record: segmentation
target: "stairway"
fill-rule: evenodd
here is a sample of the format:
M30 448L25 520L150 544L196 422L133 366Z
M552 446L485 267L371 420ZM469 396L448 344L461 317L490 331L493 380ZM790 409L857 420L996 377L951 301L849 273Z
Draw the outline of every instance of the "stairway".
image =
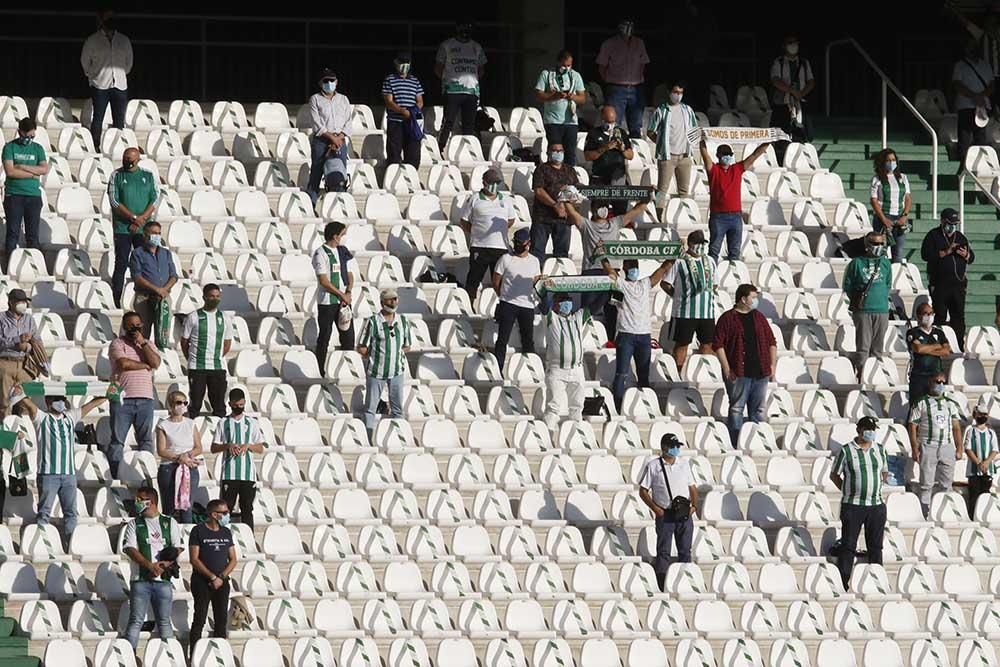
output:
M0 664L4 667L39 667L40 663L39 658L28 656L28 637L13 636L17 628L17 623L13 618L3 617L4 601L0 598Z
M841 177L846 195L868 205L870 198L870 183L873 173L872 156L881 149L881 127L878 120L814 117L814 143L823 164ZM997 209L971 191L971 184L967 178L965 200L965 232L976 255L976 260L969 270L969 288L966 307L966 319L969 326L994 324L997 297L1000 293L1000 242ZM900 168L908 177L912 192L913 229L906 239L908 261L917 263L926 284L926 266L920 256L920 246L927 232L940 223L931 208L931 147L926 133L895 127L889 123L888 145L896 151ZM958 208L957 176L958 162L950 159L945 148L938 146L938 210L948 207Z

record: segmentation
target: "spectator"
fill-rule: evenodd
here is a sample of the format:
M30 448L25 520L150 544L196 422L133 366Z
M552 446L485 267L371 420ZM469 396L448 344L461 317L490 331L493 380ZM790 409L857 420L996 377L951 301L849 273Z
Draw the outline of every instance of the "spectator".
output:
M715 330L715 284L716 262L707 255L707 244L702 230L695 230L688 235L686 252L674 266L673 277L668 276L666 290L672 297L672 312L670 322L670 338L674 344L673 353L678 369L682 369L687 358L688 348L697 332L699 347L698 354L711 354Z
M998 88L996 84L996 78L1000 73L1000 13L1000 7L997 2L991 2L990 11L982 21L982 25L978 26L961 14L959 10L951 3L945 3L944 8L952 13L968 32L974 43L981 44L983 58L989 65L994 75L993 86L993 95L991 101L994 105L998 103L997 96Z
M768 380L773 380L776 372L777 350L776 341L767 318L758 311L759 290L752 284L742 284L736 290L734 307L724 313L718 320L712 345L719 360L729 399L729 410L727 422L733 448L737 448L746 410L751 422L758 423L766 421L765 408Z
M156 424L156 446L160 462L157 478L164 514L177 518L184 524L191 524L193 516L191 500L199 483L199 464L203 462L201 436L192 419L187 416L188 401L184 393L176 390L170 392L167 397L168 416Z
M605 103L614 107L618 118L627 119L630 138L636 139L641 137L644 106L643 84L645 67L650 61L644 42L641 38L633 36L634 22L626 18L618 24L618 34L605 40L602 44L596 60L601 78L605 83Z
M946 377L942 371L932 378L928 394L912 404L909 419L909 436L913 461L920 466L920 501L925 518L927 517L933 493L951 490L955 462L962 459L963 453L962 436L959 423L961 415L958 405L945 394Z
M573 54L564 48L557 55L557 67L541 71L535 87L536 93L536 101L543 103L543 121L550 158L556 144L565 148L565 164L571 168L575 166L578 128L577 106L586 103L586 93L581 75L573 69Z
M171 251L163 246L161 235L161 225L155 221L145 222L143 243L133 250L130 260L130 273L135 286L134 310L141 316L144 337L148 338L152 335L155 323L158 335L168 336L168 332L161 331L163 321L160 314L161 302L169 299L169 293L178 278Z
M623 261L624 276L610 264L606 256L602 261L602 266L607 274L615 281L614 287L624 295L618 313L616 344L616 368L613 383L613 394L617 409L621 411L626 379L629 374L631 363L634 358L639 388L648 388L651 353L651 334L652 288L660 284L675 260L667 259L657 268L649 278L641 278L637 260L629 259ZM603 252L603 243L598 249L598 253Z
M522 354L534 354L533 328L535 308L534 296L534 284L541 276L541 267L538 258L530 252L530 240L529 231L522 228L513 233L512 253L503 255L497 262L492 277L493 287L499 298L495 313L498 329L494 352L499 368L503 372L509 338L516 321L519 330Z
M698 127L697 118L692 108L682 102L685 86L682 81L672 83L669 101L660 105L650 118L646 134L655 145L655 157L657 161L658 172L656 205L661 208L665 208L669 196L668 191L672 181L676 176L678 197L688 197L693 165L693 147L688 137L692 129Z
M30 398L24 397L19 386L14 389L20 394L18 407L33 422L38 441L37 446L37 485L39 496L36 523L40 526L48 525L55 502L58 497L63 516L63 534L68 544L77 524L76 498L77 494L77 480L74 456L76 442L75 427L83 418L107 399L103 396L95 398L76 409L70 408L65 396L45 396L46 412L40 411Z
M324 68L319 75L320 92L312 95L309 101L310 115L313 133L310 140L311 152L310 176L306 190L315 207L319 197L320 180L325 180L326 192L343 192L347 190L348 176L347 168L350 142L349 135L353 112L353 108L347 96L337 92L337 76L330 68Z
M194 419L200 415L206 388L214 417L221 418L226 414L225 404L227 385L227 374L225 358L230 353L233 337L233 328L229 317L219 309L222 296L221 288L216 284L210 283L203 286L203 307L191 313L185 318L181 340L181 349L187 361L190 395L189 418Z
M635 228L635 223L644 213L648 202L643 201L638 203L622 215L609 218L611 210L606 204L592 205L591 210L592 220L581 216L571 202L565 203L568 219L580 230L583 249L583 275L606 275L601 258L597 256L597 248L603 243L609 241L619 241L621 228ZM609 292L589 292L582 294L582 307L593 313L600 314L610 341L616 340L617 308L612 305ZM610 265L616 270L621 268L621 261L608 260Z
M459 212L461 226L469 236L470 257L469 262L469 270L465 286L470 299L474 303L480 286L484 277L488 272L492 273L498 260L508 252L507 233L515 221L514 199L511 194L499 191L503 185L503 176L498 168L490 168L483 175L483 185L480 191L467 197Z
M31 300L21 288L15 288L8 293L8 309L0 315L0 420L7 415L10 394L13 386L34 378L25 366L26 358L31 354L40 354L44 357L41 338L34 320L29 311Z
M983 58L981 49L978 42L971 40L966 45L964 57L955 63L952 74L952 83L955 93L954 109L957 115L958 143L957 147L960 172L964 167L965 159L969 147L989 144L984 121L981 127L977 121L977 115L983 120L988 119L994 88L994 72L991 67Z
M39 248L39 228L41 211L43 203L40 184L40 178L48 173L49 167L44 148L34 141L37 130L36 121L27 117L19 120L17 137L5 144L2 150L2 159L5 178L5 194L3 204L6 226L4 270L6 274L11 256L18 245L23 225L27 248Z
M989 425L989 408L987 395L982 395L973 412L973 424L966 427L963 442L965 453L969 460L966 474L968 482L968 509L970 520L974 520L977 500L982 494L990 492L996 472L996 459L1000 451L996 431Z
M945 208L941 213L941 226L930 230L924 238L921 251L922 259L927 262L928 285L935 314L934 322L938 327L948 323L955 333L960 350L965 348L965 308L968 280L967 276L968 266L975 261L975 255L966 236L958 228L960 222L958 212L951 208Z
M365 422L370 438L375 426L376 416L383 391L388 390L389 416L394 419L402 417L402 404L407 365L406 354L410 351L412 342L411 325L406 317L397 313L399 299L396 289L388 288L380 292L381 311L367 318L357 350L367 361L368 375L365 396Z
M578 422L583 419L584 388L583 347L584 330L590 320L590 313L582 309L574 311L571 294L563 293L555 297L555 310L546 313L546 353L547 357L546 378L547 399L544 420L550 431L555 431L560 422L560 417L563 410L570 421Z
M855 329L856 347L855 363L856 371L860 376L869 357L874 356L881 359L884 355L884 342L888 327L891 283L891 265L886 256L885 234L872 231L865 236L866 254L852 259L844 273L843 289L851 304L852 317Z
M205 521L194 527L189 537L190 557L192 569L190 588L193 599L194 614L189 635L189 642L192 658L197 643L202 635L210 602L213 613L213 637L226 639L228 634L229 614L230 575L237 565L238 559L234 541L230 527L230 509L225 500L217 499L209 502Z
M874 231L885 235L887 243L892 246L892 264L901 263L905 257L905 237L910 227L909 215L912 202L909 183L906 175L899 171L896 153L889 147L875 154L874 161L874 175L871 184L871 204L874 215L873 224Z
M917 316L918 326L909 329L906 335L906 341L911 353L910 371L908 396L911 406L927 394L931 378L943 371L942 360L951 354L951 349L944 331L933 324L934 314L932 306L925 302L917 307Z
M682 444L674 433L665 433L660 439L660 455L648 461L644 467L639 480L639 497L654 514L656 537L656 555L654 568L660 590L665 591L665 580L671 555L672 541L676 543L678 563L690 563L694 528L693 519L697 511L698 493L687 459L680 456ZM686 503L677 501L677 499L687 499Z
M842 493L840 510L841 530L840 548L837 557L837 565L841 575L844 588L849 589L851 574L855 563L857 542L863 528L868 552L868 563L882 565L883 540L887 513L882 494L882 487L888 477L888 462L884 446L876 441L877 422L873 417L865 416L859 420L856 427L858 435L840 449L835 458L830 475L830 480Z
M81 65L90 87L92 106L91 134L95 148L100 151L104 117L110 102L113 128L124 129L128 97L127 76L133 67L133 53L130 39L117 30L117 20L112 11L105 9L97 13L98 30L87 38L82 48Z
M795 143L808 143L811 139L811 122L805 111L806 97L815 89L815 81L810 63L799 55L799 38L795 35L788 35L784 41L784 53L772 62L770 75L773 88L771 126L777 127L785 131ZM776 142L775 151L778 164L782 164L789 141Z
M571 234L566 205L558 201L560 191L567 186L577 186L578 180L575 169L564 161L566 154L565 147L559 142L549 144L548 151L549 161L539 166L534 170L532 181L534 196L530 231L531 251L538 259L540 263L544 263L546 256L546 248L551 235L552 241L552 256L558 258L568 258Z
M158 492L151 487L145 486L137 490L135 501L136 518L127 521L124 528L123 551L131 560L131 583L129 587L129 617L125 637L133 649L137 649L140 631L145 622L151 605L161 641L173 639L172 613L173 591L170 579L178 576L177 559L183 550L182 531L175 519L160 513Z
M312 257L313 270L317 277L318 287L317 312L318 332L315 353L321 374L325 376L328 346L333 329L337 325L340 350L349 351L355 348L355 334L351 306L354 275L350 268L350 262L354 257L343 243L346 233L346 226L339 222L329 222L324 229L325 243L315 250Z
M160 366L161 359L154 345L150 344L142 332L142 319L138 313L129 311L122 318L122 334L109 345L109 359L112 369L112 379L125 394L121 402L111 401L111 439L107 453L110 471L114 478L118 478L119 466L123 458L124 446L129 429L133 427L135 439L141 451L154 452L152 435L154 404L153 372Z
M211 449L213 454L222 454L221 497L231 511L236 507L238 498L241 522L253 530L254 526L253 506L255 501L257 476L252 454L263 454L267 445L257 419L245 414L246 398L243 389L237 388L229 391L230 415L217 424Z
M586 137L584 151L585 159L591 162L592 185L626 185L626 163L634 157L634 151L630 138L620 126L616 125L617 113L614 106L606 103L601 109L602 124L589 131ZM612 204L616 214L624 213L624 202ZM592 205L600 205L601 202L592 202Z
M107 192L110 206L112 210L114 243L114 271L112 279L112 290L116 308L120 308L126 270L129 266L133 246L141 240L143 228L153 216L158 195L156 177L150 172L139 167L140 153L137 148L129 148L124 151L122 158L122 167L114 171L109 180Z
M442 81L442 92L444 96L444 117L438 138L440 150L443 154L457 116L461 116L462 134L473 134L475 130L475 119L479 103L480 87L479 83L484 73L484 67L487 61L484 51L480 44L471 39L472 24L468 22L458 22L456 26L455 36L442 42L437 51L435 69L435 73Z
M423 117L422 112L424 105L424 91L418 78L411 74L412 58L408 52L401 52L394 61L394 71L383 80L382 94L386 109L387 120L386 127L386 144L387 164L406 163L418 169L420 164L422 131L418 134L413 131L414 124Z
M710 237L709 256L717 262L720 256L723 240L727 242L727 261L738 261L741 256L743 218L742 213L742 198L741 191L743 174L752 168L755 161L766 152L768 144L760 144L750 155L740 162L736 161L731 147L725 144L719 145L716 150L717 164L713 162L708 151L706 138L703 133L700 143L700 153L708 174L710 193L710 205L709 228Z

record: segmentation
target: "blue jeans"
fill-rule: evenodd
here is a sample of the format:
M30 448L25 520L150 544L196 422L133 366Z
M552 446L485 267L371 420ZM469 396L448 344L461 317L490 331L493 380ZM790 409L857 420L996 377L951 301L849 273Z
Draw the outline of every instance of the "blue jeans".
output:
M390 418L402 418L402 396L404 384L404 373L387 380L375 378L369 375L366 383L365 406L365 423L370 437L375 427L377 410L384 387L388 386Z
M310 139L311 155L311 165L309 181L306 191L315 206L319 198L320 180L325 179L326 188L328 192L345 192L347 185L347 166L349 154L348 149L349 140L345 137L340 149L327 153L330 146L325 140L315 136Z
M193 514L192 509L180 510L175 510L174 506L175 486L175 473L180 464L171 462L163 462L158 469L157 478L160 496L160 505L163 515L174 516L180 523L189 524L193 523ZM190 470L190 487L192 498L199 482L199 470L195 468Z
M730 403L728 418L728 423L733 449L737 447L741 428L744 422L744 408L748 412L750 421L757 423L766 422L765 409L765 403L769 379L767 377L757 378L737 377L733 382L726 384Z
M110 102L112 114L112 126L119 129L124 128L128 97L127 91L115 88L99 89L91 87L91 97L93 105L93 114L90 128L95 148L99 153L101 149L101 138L103 121L107 108Z
M121 300L124 288L125 274L128 269L132 250L138 237L128 234L114 234L114 238L115 266L112 278L112 287L114 302L117 308L121 308Z
M40 196L30 196L9 194L4 198L3 205L7 225L6 229L5 248L9 262L10 254L18 247L23 222L25 241L25 246L29 248L39 248L39 229L42 200Z
M134 428L136 440L140 449L151 453L155 453L152 436L153 413L154 409L153 399L141 398L126 398L120 403L110 402L112 428L111 441L108 446L107 455L110 471L113 477L118 478L118 467L123 458L126 437L130 426Z
M561 144L565 150L564 163L572 168L576 163L576 153L578 130L578 125L573 123L561 124L550 124L546 123L544 126L545 133L548 145Z
M714 213L710 215L708 224L710 233L709 256L718 262L724 238L727 242L727 260L735 261L740 259L741 253L743 222L742 213Z
M638 386L644 388L649 386L649 379L651 352L651 334L635 334L623 332L619 332L616 339L616 371L613 383L613 394L616 406L620 412L625 391L625 384L630 368L633 357L635 361Z
M76 500L77 482L76 475L62 475L38 474L39 502L36 523L40 526L48 525L50 516L57 496L64 516L64 534L67 542L72 534L77 524Z
M173 590L171 584L165 581L149 581L139 580L131 582L130 595L130 615L126 631L125 638L135 650L137 646L141 627L145 620L151 603L160 638L164 640L172 639L174 635L171 620L171 616L173 597ZM140 567L134 562L130 564L134 568Z
M905 245L906 233L905 228L896 227L894 226L887 232L886 228L878 217L873 217L873 231L885 234L887 243L891 249L891 264L900 264L905 257ZM885 217L893 222L899 219L899 215L886 215Z
M642 125L644 106L644 94L641 86L622 86L608 83L605 87L605 103L614 107L616 111L618 125L628 124L630 138L641 138L643 130Z

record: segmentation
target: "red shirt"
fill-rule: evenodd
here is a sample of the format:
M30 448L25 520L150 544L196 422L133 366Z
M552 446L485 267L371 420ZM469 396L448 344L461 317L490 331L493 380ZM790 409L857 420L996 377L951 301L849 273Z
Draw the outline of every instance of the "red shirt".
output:
M732 373L738 377L744 377L746 355L744 329L741 314L734 309L724 312L717 322L712 346L713 350L724 349ZM757 342L757 348L760 367L765 377L769 374L772 362L770 348L777 344L767 319L763 314L755 310L753 314L753 327Z
M745 170L741 162L737 162L725 170L719 164L713 164L707 173L710 187L710 213L737 213L742 211L741 200L741 192L742 176Z

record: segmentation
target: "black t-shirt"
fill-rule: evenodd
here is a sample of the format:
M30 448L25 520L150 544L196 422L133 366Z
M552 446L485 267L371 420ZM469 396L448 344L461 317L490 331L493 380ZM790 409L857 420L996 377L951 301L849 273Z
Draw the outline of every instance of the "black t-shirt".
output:
M757 379L763 377L761 366L759 350L754 320L754 311L740 315L744 333L744 351L745 355L744 366L744 377Z
M933 355L919 354L911 352L912 358L911 374L917 376L931 376L940 373L943 367L941 358ZM906 342L912 351L914 341L922 345L945 344L947 340L946 335L940 327L932 327L930 332L926 332L919 327L909 329L906 335Z
M204 524L197 524L189 536L189 547L200 547L199 559L211 573L221 575L229 560L228 553L230 547L234 546L232 534L228 528L220 526L217 531L213 531Z
M613 150L606 152L592 162L592 171L593 175L606 180L619 178L625 175L627 161L622 151ZM604 145L609 143L614 139L618 139L622 144L624 152L632 147L628 133L618 126L606 133L602 125L588 131L584 148L585 152L595 150Z

